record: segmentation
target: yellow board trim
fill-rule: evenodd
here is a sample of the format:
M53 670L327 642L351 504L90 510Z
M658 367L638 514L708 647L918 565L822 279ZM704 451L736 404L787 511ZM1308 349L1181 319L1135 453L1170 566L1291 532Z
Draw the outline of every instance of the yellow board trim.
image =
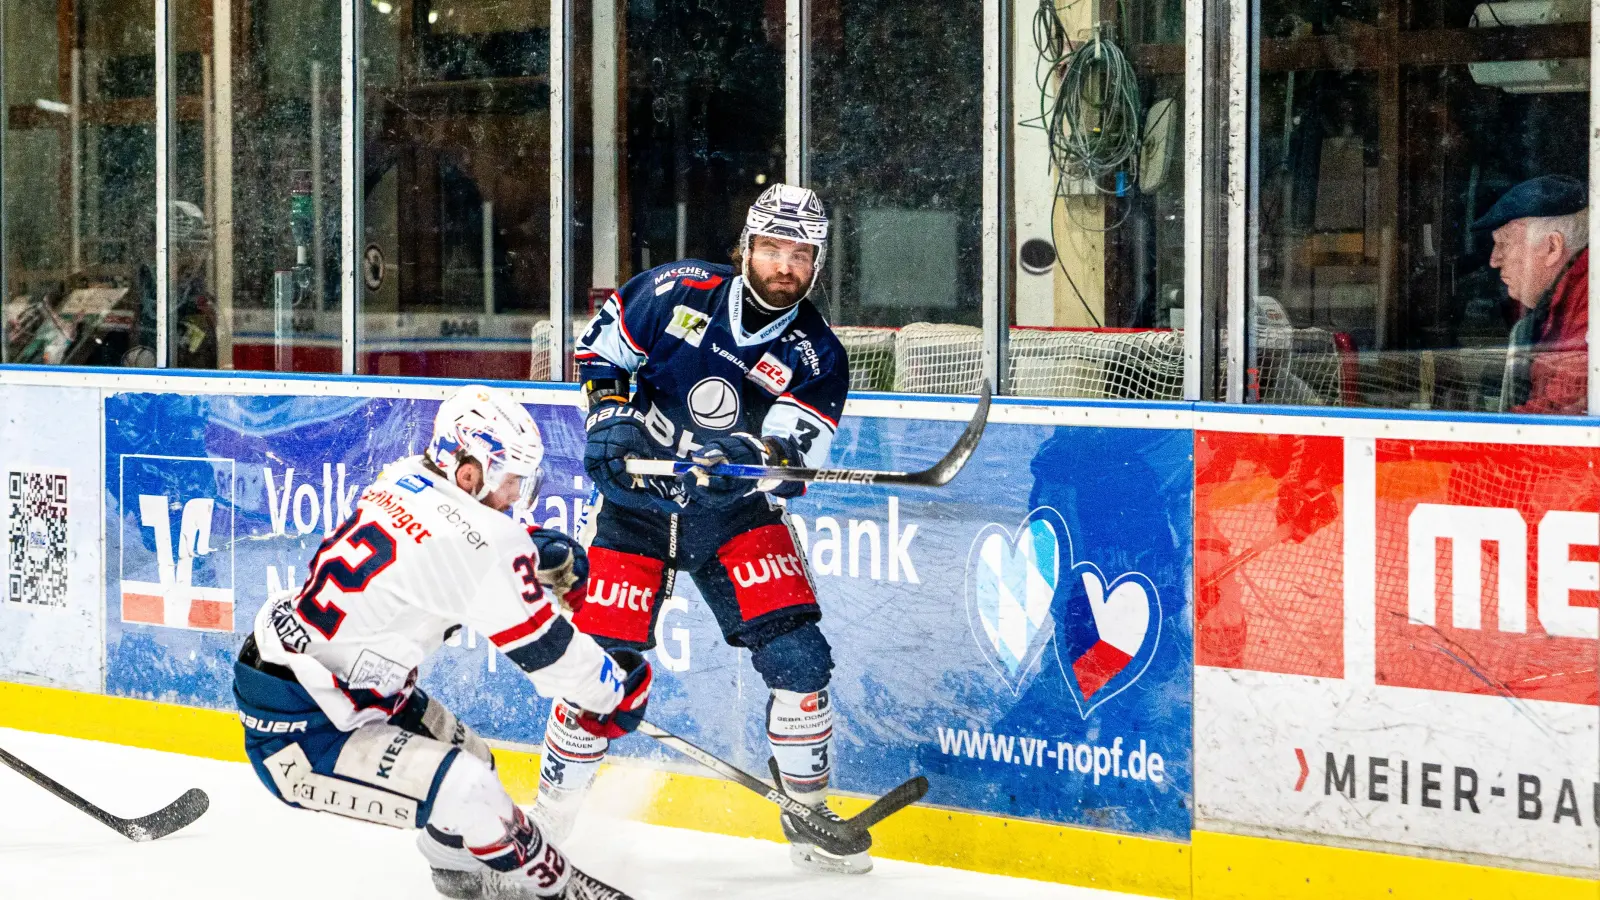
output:
M1177 900L1337 900L1368 897L1389 900L1600 900L1600 881L1263 838L1196 832L1191 845L916 805L875 827L874 856ZM0 682L0 726L236 762L244 762L242 727L233 713L141 700ZM653 776L653 798L637 817L649 823L745 837L782 840L772 805L742 788L714 778L662 772ZM521 803L531 800L538 782L538 756L524 751L496 749L497 768L510 794ZM839 797L832 802L845 815L867 805L859 798Z
M1193 833L1195 897L1213 900L1344 900L1348 898L1380 898L1391 900L1595 900L1600 897L1600 881L1566 877L1409 856L1201 831Z

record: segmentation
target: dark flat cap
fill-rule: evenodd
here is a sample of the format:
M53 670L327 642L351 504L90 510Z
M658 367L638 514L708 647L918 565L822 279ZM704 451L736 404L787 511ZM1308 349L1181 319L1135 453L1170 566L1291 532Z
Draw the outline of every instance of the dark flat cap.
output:
M1480 218L1471 225L1472 231L1491 231L1517 219L1532 217L1548 217L1569 215L1587 208L1587 184L1571 176L1559 175L1547 175L1524 181L1509 190Z

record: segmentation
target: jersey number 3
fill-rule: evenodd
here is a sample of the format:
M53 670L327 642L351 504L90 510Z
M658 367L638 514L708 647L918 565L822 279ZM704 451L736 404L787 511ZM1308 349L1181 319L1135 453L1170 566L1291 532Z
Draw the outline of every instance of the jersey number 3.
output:
M330 581L344 593L350 594L362 592L374 577L395 561L396 541L374 521L356 527L360 516L353 516L322 544L315 559L311 575L301 593L297 609L301 618L327 638L332 639L347 613L332 602L320 602L318 598ZM330 554L342 543L369 550L367 556L353 567L347 559Z

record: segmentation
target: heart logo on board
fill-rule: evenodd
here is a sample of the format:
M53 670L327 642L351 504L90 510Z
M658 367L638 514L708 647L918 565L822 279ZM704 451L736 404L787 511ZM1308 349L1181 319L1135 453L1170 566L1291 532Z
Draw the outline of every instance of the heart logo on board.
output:
M969 553L966 579L969 626L980 649L1013 694L1017 693L1036 670L1038 662L1055 629L1051 614L1064 558L1071 559L1070 539L1055 509L1041 508L1029 513L1014 533L997 524L986 525L975 538Z
M1055 646L1056 659L1082 717L1134 684L1147 669L1159 643L1162 617L1159 595L1154 583L1142 573L1130 572L1109 580L1095 564L1085 562L1074 565L1061 589L1056 614L1058 624Z

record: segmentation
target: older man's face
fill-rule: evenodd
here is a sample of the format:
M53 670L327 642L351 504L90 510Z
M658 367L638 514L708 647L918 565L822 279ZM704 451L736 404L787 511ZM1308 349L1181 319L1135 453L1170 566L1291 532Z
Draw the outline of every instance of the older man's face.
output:
M1493 248L1489 262L1490 266L1498 270L1510 296L1525 307L1532 309L1543 294L1554 282L1566 260L1566 251L1563 239L1556 233L1547 233L1531 244L1527 241L1528 219L1517 219L1493 231Z

